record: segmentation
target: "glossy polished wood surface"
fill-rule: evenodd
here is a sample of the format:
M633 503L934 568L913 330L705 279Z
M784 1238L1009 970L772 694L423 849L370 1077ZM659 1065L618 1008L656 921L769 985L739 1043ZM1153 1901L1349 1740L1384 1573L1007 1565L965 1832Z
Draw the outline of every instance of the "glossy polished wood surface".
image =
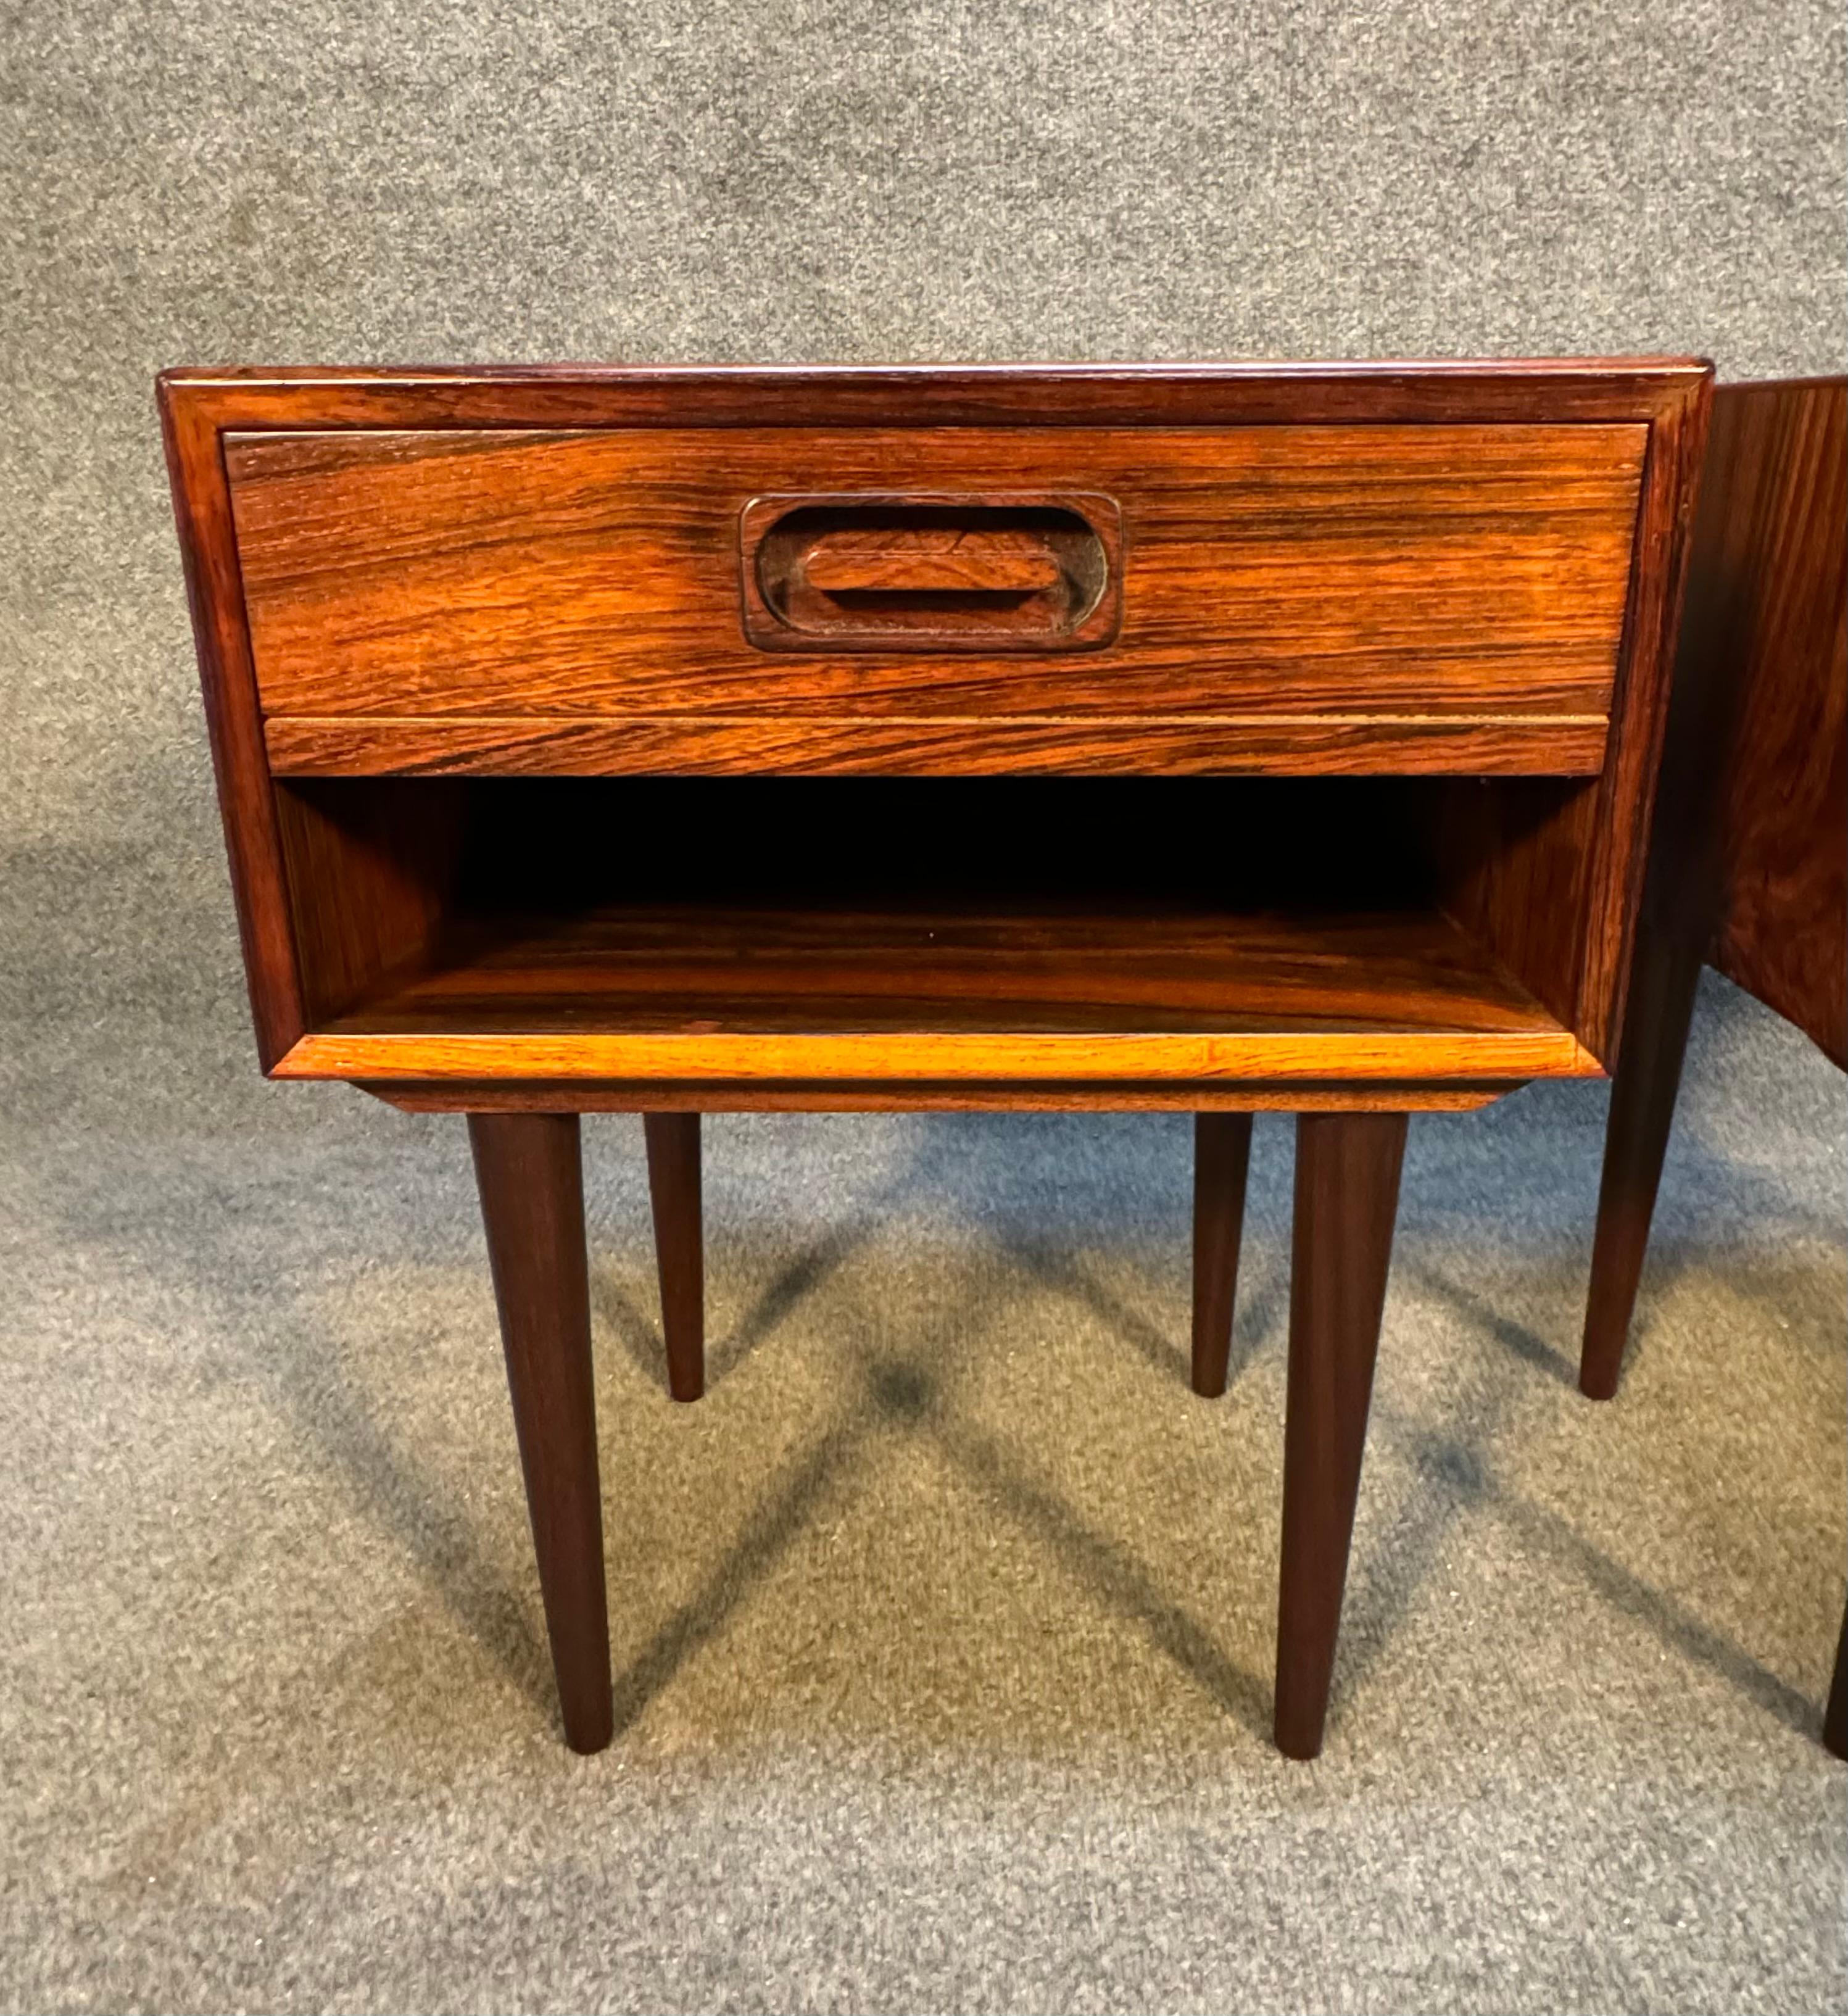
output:
M1457 871L1447 907L1607 1064L1617 1048L1668 700L1668 669L1684 588L1688 525L1706 434L1710 400L1704 384L1699 396L1667 405L1653 426L1636 532L1635 574L1627 629L1627 675L1620 681L1605 758L1595 784L1561 790L1550 779L1457 786L1452 797Z
M610 1741L613 1719L582 1197L579 1120L572 1114L471 1115L469 1129L543 1599L566 1738L573 1750L594 1753Z
M1694 677L1736 682L1717 806L1719 918L1711 956L1720 970L1804 1031L1839 1065L1848 1067L1848 382L1727 389L1717 398L1706 481L1709 495L1724 500L1697 538L1685 634Z
M1541 767L1533 817L1495 800L1495 818L1458 822L1447 909L1593 1057L1611 1042L1659 725L1661 643L1677 595L1679 527L1710 376L1700 364L1614 364L744 371L189 371L160 383L264 1063L314 1070L334 1003L419 957L448 919L442 848L366 875L362 851L335 842L341 899L304 892L313 835L279 811L289 772L397 770L855 768L885 776L1032 769L1495 773L1512 791ZM1194 693L1178 716L1060 687L1060 715L1034 716L1015 678L1095 671L1117 647L999 663L938 655L985 686L979 715L934 689L924 716L906 699L910 668L876 654L832 662L796 711L567 716L526 682L503 715L470 685L464 711L383 730L362 685L330 693L327 713L262 718L224 453L297 455L280 434L329 441L329 483L383 477L443 488L474 461L505 469L570 434L573 455L622 456L660 430L708 444L693 476L764 441L885 434L951 456L989 433L1018 442L1022 465L1050 468L1073 434L1107 439L1125 469L1150 441L1174 441L1181 474L1237 506L1271 572L1245 603L1176 610L1142 640L1140 679L1185 687L1201 622L1274 652L1279 674L1236 716ZM1618 638L1610 640L1610 581L1574 612L1527 566L1564 532L1577 479L1544 497L1508 454L1515 437L1584 458L1591 488L1630 482L1598 449L1641 463ZM377 592L378 542L412 574L442 555L394 548L404 531L378 517L343 554L304 525L318 560L298 579L279 562L263 589L314 635L315 596ZM520 662L531 643L540 684L606 650L606 625L575 640L523 592L498 602L491 581L483 606L437 615L494 631L494 658ZM1170 514L1143 557L1181 581L1224 522ZM1372 616L1343 599L1346 552L1379 573L1386 672L1364 679ZM1505 679L1455 562L1462 553L1505 604L1515 676ZM1524 695L1514 711L1483 715L1444 669L1466 663ZM1420 459L1439 434L1488 439L1476 468L1440 470ZM655 693L706 662L702 644L655 671L624 664ZM1353 463L1307 463L1277 445L1354 439ZM1199 441L1253 444L1218 481L1196 458ZM1360 1052L1332 1071L1395 1083L1405 1066ZM1584 693L1595 632L1599 712L1561 711L1566 686ZM425 1070L483 1082L476 1052L425 1057ZM1563 579L1615 535L1602 503L1590 547L1557 555ZM1400 531L1429 561L1422 579L1405 569L1386 520L1403 506ZM484 563L532 585L522 539ZM872 711L829 714L854 685L872 668ZM1311 672L1310 711L1287 711L1290 664ZM386 433L413 442L404 461L368 466ZM1402 621L1424 596L1431 622L1416 646ZM751 653L805 680L814 658ZM1537 664L1540 639L1564 648L1564 677ZM381 928L342 918L378 897ZM472 434L523 440L474 456ZM1357 686L1357 711L1336 710L1342 679ZM714 617L704 608L689 617L693 644ZM542 543L547 504L528 488ZM301 678L336 686L318 658Z
M1093 649L1113 642L1121 625L1124 535L1121 510L1113 498L1068 491L987 493L964 488L961 493L759 496L744 505L738 517L739 587L744 636L758 649L791 650L1030 652Z
M203 385L181 392L162 379L157 384L164 441L257 1049L263 1068L270 1070L307 1024L297 940L239 578L228 489L225 479L216 393Z
M1805 1031L1837 1064L1848 1064L1848 380L1720 387L1693 547L1675 694L1623 1053L1613 1089L1581 1355L1580 1388L1601 1399L1616 1391L1672 1121L1699 968L1706 959Z
M1375 427L1196 430L663 430L232 437L225 445L253 656L265 713L275 717L509 713L811 716L1210 714L1602 717L1609 707L1625 609L1645 427ZM739 618L739 517L761 491L949 492L1101 491L1123 508L1121 630L1094 650L998 657L932 650L764 653L746 640Z
M1662 788L1623 1049L1613 1087L1580 1364L1581 1390L1600 1400L1616 1393L1672 1123L1700 968L1705 959L1803 1031L1837 1065L1848 1065L1848 379L1718 387L1696 531ZM1848 1756L1848 1619L1844 1619L1823 1721L1822 1742L1837 1756Z
M449 428L786 425L790 426L1203 426L1467 421L1609 423L1656 419L1699 391L1712 370L1702 359L1640 356L1574 358L1307 362L778 365L566 364L423 366L188 366L164 370L157 382L164 400L186 405L221 430L293 430L304 427Z
M624 775L947 777L997 775L1313 776L1336 775L1596 776L1609 740L1604 715L1486 717L1428 715L971 716L892 716L840 720L703 713L682 716L275 716L265 725L269 761L277 776L340 777L386 775L605 776Z
M1291 1758L1311 1759L1321 1748L1364 1452L1372 1381L1386 1294L1407 1128L1404 1114L1306 1115L1298 1121L1275 1722L1277 1746Z
M1301 1118L1276 1730L1286 1751L1313 1755L1325 1711L1408 1110L1476 1106L1533 1076L1595 1074L1621 1011L1709 369L1692 361L1342 366L169 373L160 388L261 1056L274 1075L347 1078L407 1108L470 1111L554 1655L573 1743L606 1741L609 1708L575 1114L604 1108L645 1113L673 1388L695 1390L699 1337L698 1112L720 1109L1142 1108L1197 1114L1195 1381L1224 1385L1251 1110L1293 1106ZM992 782L1012 792L1156 790L1160 801L976 802ZM896 493L953 520L868 520L856 499ZM872 799L832 798L793 840L789 790L858 789ZM981 518L1003 495L1083 520ZM728 794L716 815L659 787Z
M283 1077L632 1078L1465 1078L1596 1075L1596 1061L1464 932L1438 913L1284 916L1080 911L1064 914L725 911L689 906L495 921L422 970L387 975L373 993L297 1044L279 1067Z

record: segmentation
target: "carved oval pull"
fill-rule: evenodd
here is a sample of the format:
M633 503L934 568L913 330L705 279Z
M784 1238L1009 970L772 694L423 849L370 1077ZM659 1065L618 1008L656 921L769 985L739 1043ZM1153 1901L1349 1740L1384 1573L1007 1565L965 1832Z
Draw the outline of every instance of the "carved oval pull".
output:
M1111 641L1120 621L1121 514L1113 499L1091 495L962 497L883 495L759 498L746 507L740 520L740 560L745 635L764 649L1041 651L1090 647Z

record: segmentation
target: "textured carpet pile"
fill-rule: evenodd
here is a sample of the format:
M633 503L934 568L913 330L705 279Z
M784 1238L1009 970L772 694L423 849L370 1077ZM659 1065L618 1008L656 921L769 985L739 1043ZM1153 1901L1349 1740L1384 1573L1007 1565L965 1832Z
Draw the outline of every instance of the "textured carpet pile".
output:
M173 362L1705 352L1735 376L1835 368L1848 345L1843 200L1844 24L1833 5L824 5L120 6L25 0L0 34L0 2007L47 2009L1823 2010L1843 2003L1848 1777L1814 1741L1844 1586L1844 1116L1840 1078L1796 1035L1716 981L1703 996L1629 1377L1603 1409L1571 1384L1605 1101L1599 1086L1533 1089L1487 1112L1415 1124L1327 1754L1305 1769L1268 1745L1287 1266L1288 1126L1260 1122L1230 1393L1210 1405L1185 1388L1187 1125L1150 1118L717 1118L709 1125L710 1397L690 1410L666 1400L638 1125L586 1126L619 1738L595 1761L561 1748L462 1125L255 1078L149 391Z

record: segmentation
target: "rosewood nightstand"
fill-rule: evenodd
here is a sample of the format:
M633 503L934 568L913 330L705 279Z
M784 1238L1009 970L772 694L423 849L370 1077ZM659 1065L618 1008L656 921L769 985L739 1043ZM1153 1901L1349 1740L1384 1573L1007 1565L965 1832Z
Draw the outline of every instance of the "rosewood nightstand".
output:
M1193 1111L1197 1122L1195 1384L1223 1387L1249 1113L1286 1108L1300 1120L1277 1730L1286 1751L1314 1755L1325 1708L1408 1112L1477 1107L1536 1077L1599 1075L1620 1028L1708 366L1640 361L1368 366L171 372L159 387L261 1055L274 1076L347 1079L401 1107L469 1114L566 1732L580 1750L608 1741L611 1709L577 1129L585 1111L643 1112L674 1391L700 1390L698 1113L733 1109L1122 1108Z

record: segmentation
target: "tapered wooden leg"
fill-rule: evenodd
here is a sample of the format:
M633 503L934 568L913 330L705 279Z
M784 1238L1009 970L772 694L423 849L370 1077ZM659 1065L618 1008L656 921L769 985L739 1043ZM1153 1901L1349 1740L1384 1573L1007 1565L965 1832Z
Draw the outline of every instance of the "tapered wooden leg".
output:
M1220 1397L1226 1388L1253 1123L1250 1114L1202 1112L1195 1118L1192 1384L1197 1395Z
M1389 1267L1407 1125L1404 1114L1317 1114L1298 1118L1275 1733L1278 1748L1292 1758L1312 1759L1321 1747Z
M471 1114L469 1123L550 1643L566 1739L573 1750L588 1753L603 1748L612 1737L613 1709L582 1197L579 1120L575 1114Z
M1825 1747L1837 1757L1848 1759L1848 1614L1845 1614L1824 1721L1822 1737Z
M699 1115L693 1112L645 1114L644 1124L671 1394L676 1401L691 1402L700 1399L704 1389L703 1241Z
M1616 1391L1644 1262L1672 1121L1702 960L1699 947L1681 935L1658 931L1638 938L1611 1100L1581 1354L1580 1386L1587 1397L1609 1399Z

